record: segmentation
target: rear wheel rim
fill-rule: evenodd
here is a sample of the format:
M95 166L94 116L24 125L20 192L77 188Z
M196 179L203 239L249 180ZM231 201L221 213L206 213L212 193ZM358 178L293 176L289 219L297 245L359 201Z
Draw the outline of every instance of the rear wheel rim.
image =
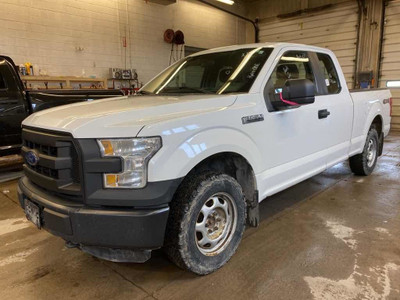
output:
M367 150L367 165L370 169L373 166L376 158L377 150L376 144L374 140L372 139L370 139L368 143Z
M234 234L237 224L237 209L236 204L232 197L229 194L220 192L213 195L205 201L196 219L195 234L196 245L201 253L207 256L214 256L224 251L229 244Z

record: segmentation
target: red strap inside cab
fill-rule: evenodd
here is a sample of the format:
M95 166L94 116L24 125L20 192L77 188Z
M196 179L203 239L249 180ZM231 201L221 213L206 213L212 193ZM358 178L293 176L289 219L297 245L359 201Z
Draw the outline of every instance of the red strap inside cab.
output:
M300 105L298 103L283 99L282 92L279 93L280 97L280 100L285 103L291 106L296 106Z

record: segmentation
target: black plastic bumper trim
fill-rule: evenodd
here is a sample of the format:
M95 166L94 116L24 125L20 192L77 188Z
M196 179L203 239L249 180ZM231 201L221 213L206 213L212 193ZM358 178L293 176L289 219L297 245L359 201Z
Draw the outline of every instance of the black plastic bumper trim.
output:
M72 183L68 180L63 180L59 179L59 180L37 173L29 168L25 163L23 168L25 175L29 177L31 181L35 183L40 186L45 187L49 190L54 192L58 192L62 191L67 193L71 195L75 195L77 196L81 195L81 189L80 185L76 183Z
M165 230L168 218L169 210L168 206L149 209L139 209L125 208L121 209L107 208L91 208L45 193L36 187L25 177L19 180L18 189L18 196L22 208L24 208L26 198L38 205L41 211L43 228L49 231L53 234L61 237L66 240L79 245L125 249L144 249L149 250L159 248L163 245Z

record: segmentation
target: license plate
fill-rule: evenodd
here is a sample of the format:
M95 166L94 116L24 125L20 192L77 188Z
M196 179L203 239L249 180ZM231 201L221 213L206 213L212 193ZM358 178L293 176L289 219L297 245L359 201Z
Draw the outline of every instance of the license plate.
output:
M41 228L40 211L39 207L35 204L30 201L25 199L25 213L28 220L29 220L36 225L39 229Z

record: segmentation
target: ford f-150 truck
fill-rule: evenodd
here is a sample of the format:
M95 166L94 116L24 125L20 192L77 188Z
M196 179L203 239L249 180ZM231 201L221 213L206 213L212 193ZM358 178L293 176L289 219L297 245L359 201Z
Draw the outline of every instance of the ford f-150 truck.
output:
M76 247L97 257L113 261L143 262L150 258L152 250L163 247L174 264L198 274L207 274L223 266L235 252L241 240L245 225L258 226L258 203L267 197L315 175L340 162L349 159L351 170L358 175L367 175L372 172L382 151L384 138L390 130L391 95L389 90L349 91L337 59L329 49L286 43L270 44L266 43L225 47L206 51L184 58L158 75L142 88L138 95L63 106L35 113L24 120L22 132L25 176L18 182L19 201L27 216L39 228L43 228L67 241L67 246Z
M0 56L0 156L6 156L20 152L21 146L21 122L31 113L52 107L83 101L88 101L96 99L101 99L109 97L114 97L118 95L123 95L122 91L116 90L95 89L83 90L53 90L31 91L25 90L24 86L20 78L15 65L11 58L4 56Z

